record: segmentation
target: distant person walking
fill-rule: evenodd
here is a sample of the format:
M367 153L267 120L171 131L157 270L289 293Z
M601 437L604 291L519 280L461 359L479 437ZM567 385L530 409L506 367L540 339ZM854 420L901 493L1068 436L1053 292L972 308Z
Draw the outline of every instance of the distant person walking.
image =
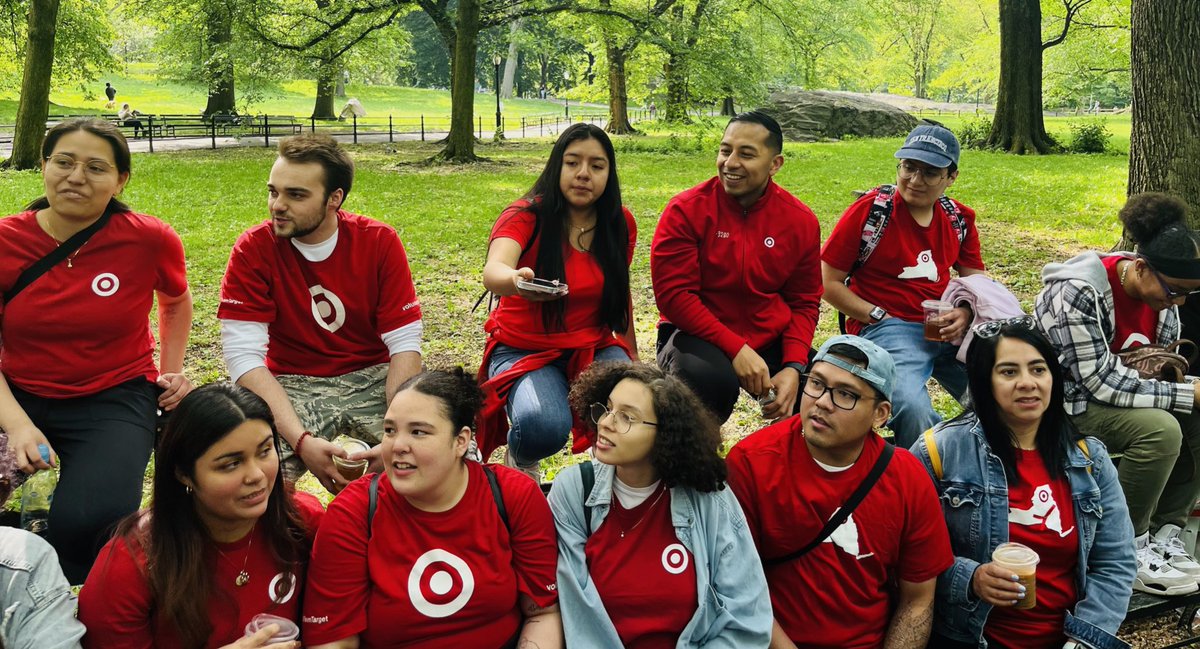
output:
M111 109L115 107L115 99L117 92L110 82L106 82L104 91L107 98L107 103L105 104L105 108Z

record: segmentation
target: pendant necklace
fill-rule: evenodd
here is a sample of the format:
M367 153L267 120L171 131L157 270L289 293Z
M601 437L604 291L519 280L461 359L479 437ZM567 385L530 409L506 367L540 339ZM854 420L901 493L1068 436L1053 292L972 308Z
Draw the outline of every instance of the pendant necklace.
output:
M61 239L51 230L49 218L47 215L45 231L54 240L59 247L65 242ZM87 243L86 241L82 244L66 258L67 266L69 268L73 268L73 260Z
M567 223L572 230L577 230L578 232L575 236L578 249L584 252L590 252L590 248L584 247L582 240L583 236L592 231L596 228L596 223L594 223L590 226L585 228L573 225L575 224Z
M631 532L644 521L649 514L656 506L661 499L666 490L665 488L660 490L658 495L652 503L634 525L627 530L621 529L619 535L621 539L625 538L626 534Z
M251 531L251 536L247 544L246 552L241 569L235 578L234 583L237 587L243 587L249 582L250 576L246 568L249 556L252 548L254 528ZM221 556L227 559L229 558L224 551L218 550Z

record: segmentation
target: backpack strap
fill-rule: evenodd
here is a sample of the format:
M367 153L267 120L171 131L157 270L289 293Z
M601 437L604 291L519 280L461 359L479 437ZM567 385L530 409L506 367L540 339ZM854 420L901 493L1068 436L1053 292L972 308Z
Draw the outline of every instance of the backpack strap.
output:
M834 514L811 542L800 549L778 558L761 560L764 567L786 563L801 557L818 546L846 521L884 473L893 456L895 448L893 444L884 443L880 454L868 474L846 501Z
M1086 469L1089 474L1092 473L1092 466L1090 462L1090 452L1085 439L1081 437L1077 442L1078 447L1079 447L1086 459L1088 459L1089 463Z
M499 515L502 520L507 531L511 534L511 528L507 509L503 499L503 495L494 472L487 464L481 464L488 481L491 492Z
M949 197L942 195L938 200L956 233L960 246L964 241L967 234L967 224L956 204Z
M847 282L852 274L865 263L877 247L880 241L892 214L895 186L886 184L875 188L876 195L869 211L862 230L858 255L847 276Z
M594 466L590 460L581 464L580 474L583 487L584 516L587 535L590 536L591 530L591 521L592 507L588 506L586 502L590 496L593 490L595 481L595 473Z
M370 539L372 532L372 524L374 515L377 507L378 495L378 486L382 473L376 473L371 479L369 484L368 497L367 528L367 539Z
M106 208L100 218L87 227L74 234L56 248L27 268L20 274L10 289L2 295L4 303L8 304L20 293L44 274L79 250L94 234L107 225L113 215L112 209Z
M923 434L930 461L931 467L937 480L941 480L943 476L943 469L939 451L937 450L933 428L929 428Z

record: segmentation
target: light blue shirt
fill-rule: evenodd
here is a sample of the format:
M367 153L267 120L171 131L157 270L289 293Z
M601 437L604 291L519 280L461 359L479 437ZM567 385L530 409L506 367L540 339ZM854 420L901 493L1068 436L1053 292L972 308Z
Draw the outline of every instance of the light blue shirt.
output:
M55 550L43 539L24 530L12 528L0 528L0 633L5 649L78 649L86 628L75 617L77 602L63 573Z

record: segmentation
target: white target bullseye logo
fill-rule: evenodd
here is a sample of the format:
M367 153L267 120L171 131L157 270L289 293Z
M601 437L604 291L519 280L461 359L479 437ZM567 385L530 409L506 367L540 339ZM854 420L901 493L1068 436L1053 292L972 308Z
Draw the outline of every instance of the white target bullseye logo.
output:
M296 591L297 581L293 573L285 571L277 574L270 582L268 588L268 593L271 601L277 604L284 604L290 601L293 597Z
M118 291L120 283L116 275L109 273L102 273L94 278L91 285L91 288L95 294L101 297L110 297Z
M764 241L764 245L769 248L773 248L776 242L773 237L767 237Z
M464 560L450 552L440 549L432 549L421 555L414 564L408 579L408 593L415 610L431 618L443 618L453 615L464 608L472 596L475 584L472 572ZM457 588L458 594L446 600ZM432 597L426 595L427 590Z
M346 316L344 305L337 295L318 284L309 288L311 299L312 314L318 325L330 332L336 332L344 324Z
M682 544L674 543L664 548L661 557L663 567L668 573L678 575L688 568L689 558L687 550Z

